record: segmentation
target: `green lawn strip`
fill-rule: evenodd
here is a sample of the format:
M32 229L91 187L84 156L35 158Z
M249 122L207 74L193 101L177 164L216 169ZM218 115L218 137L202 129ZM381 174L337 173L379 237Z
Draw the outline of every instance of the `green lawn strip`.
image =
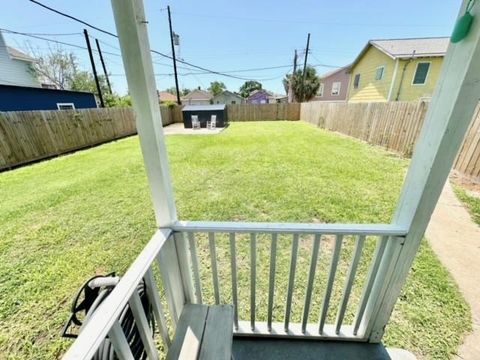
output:
M471 215L474 222L480 225L480 198L468 194L466 190L460 186L455 184L452 184L454 191L456 195L462 202L464 204Z
M68 314L71 299L77 288L93 274L114 271L123 273L155 231L154 219L137 137L133 137L81 152L0 174L0 330L0 352L10 359L48 359L60 356L72 341L60 339L59 332ZM375 223L390 221L408 162L380 149L302 123L280 122L234 123L220 135L204 136L173 135L166 138L179 217L188 220L331 222ZM457 289L428 246L423 244L387 331L386 344L410 349L425 359L446 358L455 351L462 335L469 327L469 311ZM270 240L268 236L260 234L257 239L257 319L266 320ZM291 321L300 322L313 237L305 234L300 241ZM274 317L278 322L283 319L290 258L291 237L281 235L279 239ZM237 243L240 315L249 320L250 257L248 236L238 235ZM310 320L317 323L334 239L325 236L322 240ZM227 234L219 234L216 238L222 301L231 301L229 244ZM369 263L377 239L368 237L344 321L351 322ZM355 239L347 237L344 241L328 319L333 322ZM213 298L207 236L199 233L197 238L205 300Z

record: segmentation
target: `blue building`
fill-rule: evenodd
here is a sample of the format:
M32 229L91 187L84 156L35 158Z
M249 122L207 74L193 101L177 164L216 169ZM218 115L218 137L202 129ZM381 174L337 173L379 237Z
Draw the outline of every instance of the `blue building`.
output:
M63 110L70 109L93 108L97 107L96 99L93 93L43 88L37 87L31 87L8 85L0 84L0 111L18 111L41 110Z

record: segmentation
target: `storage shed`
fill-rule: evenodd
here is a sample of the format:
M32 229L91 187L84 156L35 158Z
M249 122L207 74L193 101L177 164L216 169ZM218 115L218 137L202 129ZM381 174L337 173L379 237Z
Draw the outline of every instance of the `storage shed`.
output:
M97 106L94 94L87 92L74 91L21 86L6 85L0 84L0 111L23 111L46 110L62 110L88 108L96 108Z
M206 128L208 120L209 121L212 115L216 115L216 127L226 127L228 123L226 108L226 104L216 104L214 105L187 105L182 109L184 124L184 128L192 128L192 123L191 119L192 115L197 115L200 122L202 128Z

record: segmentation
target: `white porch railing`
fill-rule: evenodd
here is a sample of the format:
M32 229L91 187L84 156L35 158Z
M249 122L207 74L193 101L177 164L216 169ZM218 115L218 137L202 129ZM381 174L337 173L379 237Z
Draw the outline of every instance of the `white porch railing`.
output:
M78 338L66 354L64 359L90 359L107 335L117 353L127 359L133 358L118 320L119 315L128 302L131 308L149 358L156 359L158 355L146 317L135 290L143 278L158 327L157 331L166 350L171 342L169 334L173 334L184 304L188 302L207 304L233 303L234 307L234 335L242 336L294 337L339 340L366 341L369 335L365 330L372 319L366 310L368 301L376 296L374 283L383 280L379 270L388 241L402 242L407 231L390 225L280 224L260 223L188 222L176 222L172 229L159 230L145 247L113 291L83 328ZM160 269L162 284L158 286L153 275L155 261ZM164 288L165 307L162 303L159 288ZM350 315L347 322L347 307ZM356 296L352 299L354 288Z
M391 225L331 225L177 222L154 76L146 27L147 21L141 0L113 0L112 5L129 87L137 117L137 124L158 227L166 227L174 224L172 228L159 230L138 257L113 291L87 323L73 345L65 355L65 359L90 359L107 334L120 359L133 358L117 318L127 303L131 306L143 342L151 360L159 357L135 289L143 277L164 344L167 348L176 323L186 302L217 303L230 300L235 306L235 333L239 336L299 337L379 342L405 280L425 230L476 106L480 87L480 24L474 21L467 37L462 42L449 46L435 93L420 136ZM167 306L163 306L154 279L152 267L156 258L160 269ZM320 286L317 281L322 273L326 276L319 293L314 290ZM463 0L460 15L465 13L471 1ZM301 269L306 255L308 266L303 278ZM471 8L472 16L479 16L479 6ZM165 307L171 320L170 329L163 311ZM230 268L230 281L221 272ZM349 312L347 308L356 302L355 310ZM367 274L362 282L357 281L362 273ZM241 274L244 268L249 270L248 275ZM281 317L276 314L279 302ZM357 271L365 265L368 271ZM318 311L317 318L313 314L315 307ZM302 299L296 302L300 290ZM264 298L266 312L262 312ZM300 316L295 315L300 305Z

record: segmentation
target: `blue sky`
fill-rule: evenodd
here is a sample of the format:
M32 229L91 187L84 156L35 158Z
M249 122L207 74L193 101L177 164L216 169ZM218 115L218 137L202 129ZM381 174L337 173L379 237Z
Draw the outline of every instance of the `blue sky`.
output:
M170 2L161 0L145 0L151 47L163 53L171 54L168 29L166 6L171 5L174 29L181 37L180 57L189 62L218 71L231 71L288 65L292 64L294 48L298 50L301 56L298 62L302 63L307 34L311 33L311 51L308 62L312 65L342 66L351 62L369 39L413 37L448 36L451 32L461 1L457 0L349 1L316 1L312 0L282 1L259 1L245 0L240 2L215 0L193 1L179 0ZM0 22L0 28L30 33L82 33L83 25L48 11L26 0L3 1ZM80 1L38 0L47 5L76 16L109 31L116 32L110 2L106 0L84 0ZM222 80L229 90L236 91L244 81L208 74L191 74L194 70L180 69L180 87L193 88L198 87L207 88L212 80ZM282 78L289 68L267 70L232 73L241 77L256 79L269 79L261 81L266 89L283 94ZM128 92L120 56L105 54L107 67L116 91L122 94ZM158 90L174 86L173 72L170 60L153 55ZM25 40L40 51L48 51L48 42L17 35L5 34L8 45L26 50ZM90 34L102 41L102 50L119 54L117 39L90 29ZM84 39L82 34L63 36L48 36L48 38L84 46ZM87 50L65 47L77 55L83 68L90 69ZM322 73L328 71L329 67L317 66L317 72Z

